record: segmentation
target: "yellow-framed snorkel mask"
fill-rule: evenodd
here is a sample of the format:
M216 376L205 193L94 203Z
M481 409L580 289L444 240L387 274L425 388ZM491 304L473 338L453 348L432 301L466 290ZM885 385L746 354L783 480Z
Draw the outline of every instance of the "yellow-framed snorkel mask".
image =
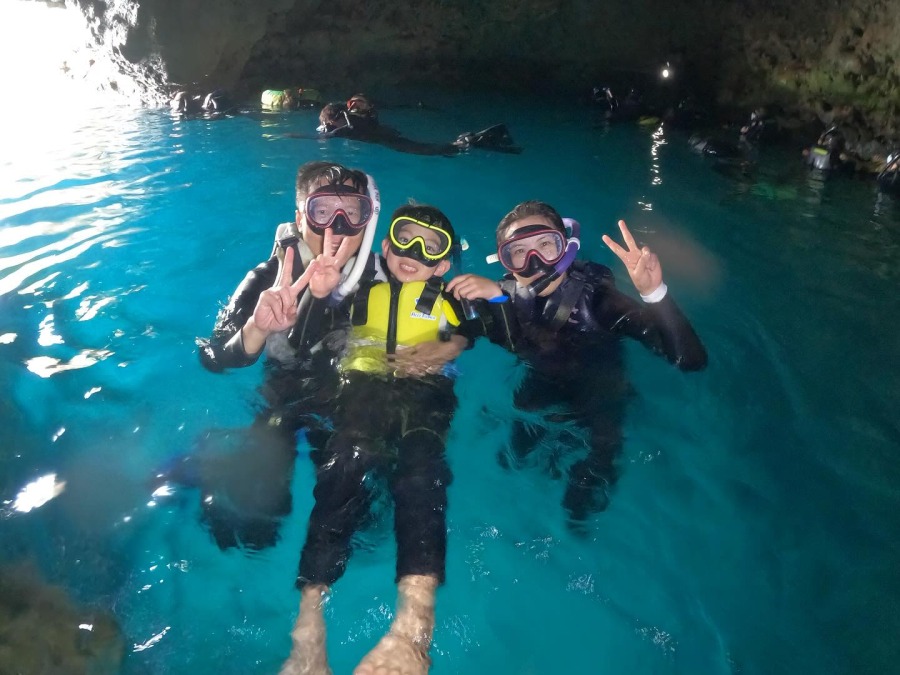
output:
M428 267L435 267L450 254L454 246L454 238L455 234L452 229L444 226L432 224L406 216L399 216L391 222L388 235L391 251L399 256L413 259Z

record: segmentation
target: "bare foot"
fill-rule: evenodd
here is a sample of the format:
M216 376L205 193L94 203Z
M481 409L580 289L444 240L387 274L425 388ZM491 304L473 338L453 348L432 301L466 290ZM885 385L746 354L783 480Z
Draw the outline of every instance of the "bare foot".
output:
M353 672L353 675L427 675L430 664L430 659L427 654L428 645L416 643L404 636L388 633L379 642L374 649L368 653Z
M428 654L434 629L434 610L437 581L433 576L409 575L398 581L398 605L397 612L389 633L367 654L354 671L354 675L427 675L430 665Z
M323 609L328 589L325 585L307 585L301 592L300 610L292 632L293 647L289 657L282 667L279 675L333 675L328 663L325 642L326 636Z

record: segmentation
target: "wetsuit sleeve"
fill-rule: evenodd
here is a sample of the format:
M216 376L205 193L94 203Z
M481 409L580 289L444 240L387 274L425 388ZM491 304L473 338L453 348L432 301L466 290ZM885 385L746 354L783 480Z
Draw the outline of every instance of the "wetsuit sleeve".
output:
M510 351L514 351L519 331L519 324L510 303L489 303L480 299L472 303L477 314L476 318L464 320L457 329L456 333L469 339L470 346L477 338L484 337L491 342L499 345Z
M669 294L659 302L650 304L642 303L624 294L617 289L611 277L605 277L595 288L592 306L597 322L612 333L635 339L654 352L663 356L681 370L690 371L703 369L707 363L707 353L695 331Z
M279 263L277 257L273 255L269 260L259 265L247 274L232 296L229 304L220 311L210 338L198 340L199 357L203 366L213 372L220 372L228 368L250 366L258 360L259 354L247 355L243 348L240 335L241 329L252 315L260 295L266 289L272 286L276 279Z

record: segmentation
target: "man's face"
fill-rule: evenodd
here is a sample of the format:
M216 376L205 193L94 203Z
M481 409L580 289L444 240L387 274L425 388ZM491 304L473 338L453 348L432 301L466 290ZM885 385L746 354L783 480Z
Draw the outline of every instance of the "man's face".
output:
M324 235L317 234L310 228L306 218L304 202L296 212L296 223L301 236L314 255L318 256L323 253ZM344 259L338 261L341 266L346 263L349 258L357 254L361 245L365 227L357 233L351 236L332 232L332 249L330 253L334 255L344 240L348 238L352 242L342 256ZM329 184L325 178L321 178L309 186L308 195L319 188ZM352 181L348 180L345 185L352 186Z

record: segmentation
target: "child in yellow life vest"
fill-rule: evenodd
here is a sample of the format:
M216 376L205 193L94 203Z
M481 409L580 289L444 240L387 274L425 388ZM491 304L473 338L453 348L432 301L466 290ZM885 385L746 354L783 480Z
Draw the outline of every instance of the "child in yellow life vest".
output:
M300 562L297 584L301 591L300 611L293 632L293 649L281 673L328 672L322 604L328 590L344 572L351 550L351 537L367 516L372 500L370 473L385 475L395 506L398 604L391 630L360 663L360 673L385 668L391 672L426 672L434 621L435 590L445 577L447 487L452 479L443 444L457 403L451 378L435 367L434 353L443 349L450 361L467 342L454 334L464 316L456 299L443 293L442 275L448 271L458 244L447 216L432 206L411 205L398 208L392 216L388 237L381 243L385 269L370 274L357 291L352 304L349 348L341 363L343 386L336 399L333 434L325 448L312 451L317 469L315 501ZM418 349L429 352L429 367L418 371L409 354Z

